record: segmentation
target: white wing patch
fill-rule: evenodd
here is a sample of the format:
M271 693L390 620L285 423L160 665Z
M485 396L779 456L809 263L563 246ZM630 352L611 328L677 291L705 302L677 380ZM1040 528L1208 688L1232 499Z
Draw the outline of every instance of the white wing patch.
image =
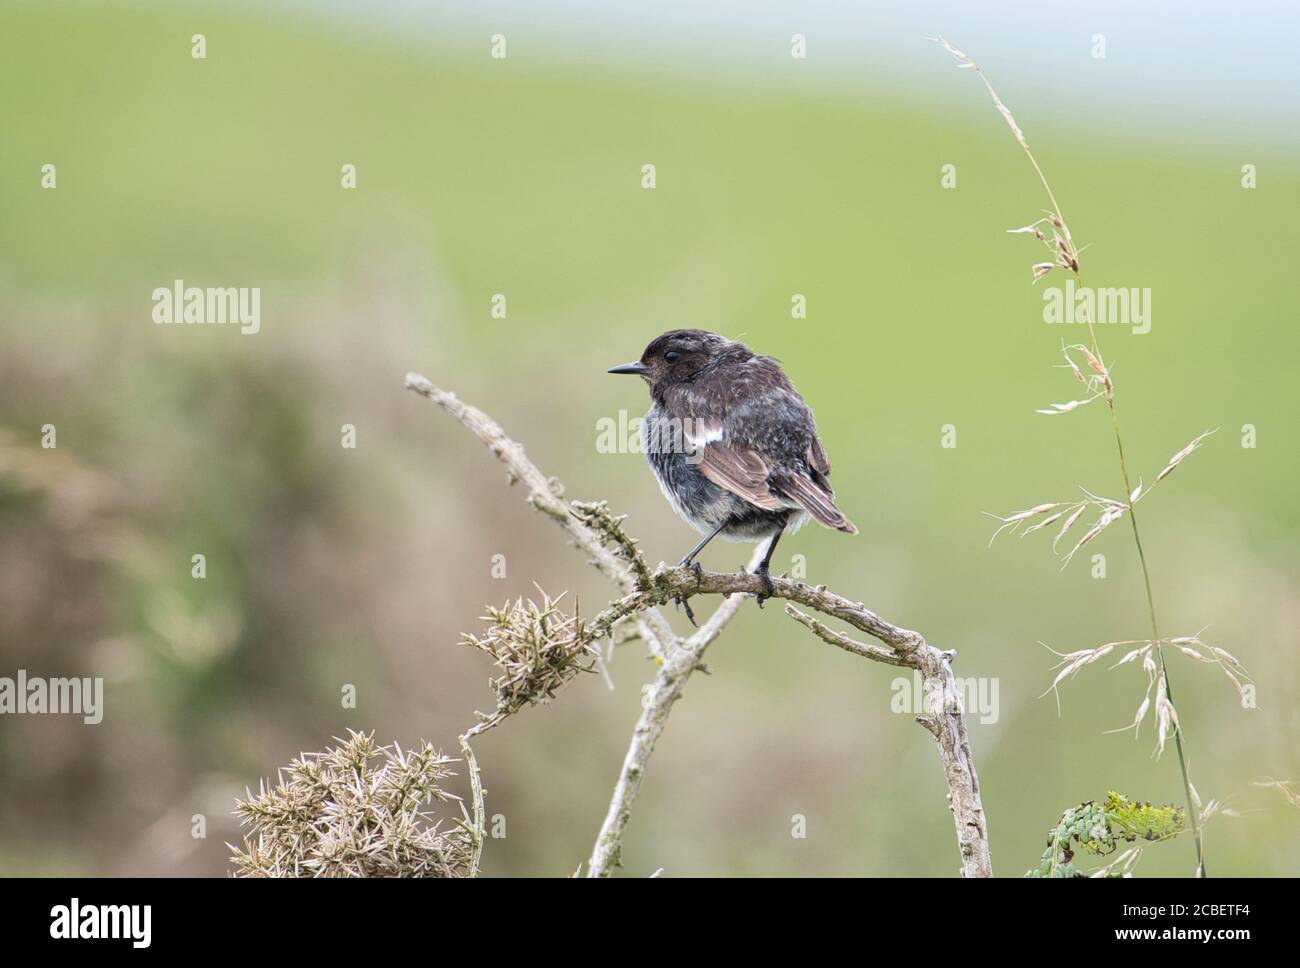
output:
M687 418L683 423L683 435L686 441L693 450L697 450L709 444L723 440L724 432L721 424L713 423L701 419Z

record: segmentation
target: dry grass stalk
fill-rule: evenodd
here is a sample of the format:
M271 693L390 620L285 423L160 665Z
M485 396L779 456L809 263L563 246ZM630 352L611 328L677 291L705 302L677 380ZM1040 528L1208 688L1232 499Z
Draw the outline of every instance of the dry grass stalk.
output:
M1272 789L1276 789L1292 807L1300 808L1300 790L1295 789L1300 785L1295 781L1285 781L1277 780L1271 777L1261 777L1251 782L1253 786Z
M990 545L1003 531L1024 536L1049 527L1064 518L1062 526L1053 539L1052 549L1055 554L1060 543L1089 508L1095 508L1099 514L1096 520L1062 558L1062 571L1068 565L1076 553L1142 500L1188 456L1199 448L1204 439L1217 431L1211 430L1199 435L1172 457L1156 476L1151 486L1146 488L1141 482L1131 490L1126 501L1095 495L1080 486L1086 497L1081 500L1040 504L1005 516L989 514L1001 523L990 539ZM1053 404L1058 410L1036 412L1045 413L1062 413L1106 394L1103 390L1083 401L1073 401L1069 404ZM1106 386L1110 386L1108 374Z
M1067 366L1088 391L1085 397L1038 411L1053 416L1079 409L1099 396L1106 400L1115 441L1119 468L1127 500L1122 502L1088 495L1087 501L1045 504L998 519L1003 523L993 537L1005 529L1029 534L1065 516L1065 524L1054 543L1054 548L1089 506L1098 509L1098 517L1066 556L1062 569L1082 546L1093 540L1120 517L1128 516L1141 568L1151 628L1151 641L1158 671L1155 698L1159 751L1170 730L1174 736L1183 783L1190 807L1192 795L1179 721L1170 694L1148 563L1142 545L1135 505L1145 494L1141 482L1135 488L1130 479L1116 405L1112 369L1104 360L1091 312L1085 304L1083 311L1090 342L1063 348ZM1033 264L1030 275L1034 283L1059 269L1070 273L1081 285L1080 252L1054 193L1020 127L981 69L968 55L941 38L932 38L953 56L961 68L973 70L979 76L999 113L1005 120L1036 173L1051 206L1044 217L1010 232L1031 235L1051 252L1051 260ZM1206 431L1177 453L1159 473L1152 486L1167 477L1210 433ZM1191 814L1197 857L1197 875L1205 875L1203 844L1194 810ZM1088 376L1070 355L1072 350L1082 355L1092 373ZM1067 678L1079 670L1075 659L1061 675ZM1025 524L1036 515L1047 515L1049 521ZM1230 678L1236 673L1224 667Z
M1198 635L1177 637L1158 642L1150 639L1115 641L1093 648L1061 654L1040 642L1061 660L1053 669L1061 669L1051 685L1042 695L1054 693L1060 710L1059 686L1074 677L1084 667L1121 648L1129 649L1110 669L1137 662L1147 677L1147 686L1131 724L1107 732L1113 733L1133 730L1136 738L1154 701L1157 727L1156 754L1162 754L1169 734L1178 727L1178 713L1168 693L1166 677L1157 662L1157 648L1167 645L1189 659L1199 663L1218 666L1244 701L1247 696L1245 683L1253 681L1239 661L1226 650L1207 643Z

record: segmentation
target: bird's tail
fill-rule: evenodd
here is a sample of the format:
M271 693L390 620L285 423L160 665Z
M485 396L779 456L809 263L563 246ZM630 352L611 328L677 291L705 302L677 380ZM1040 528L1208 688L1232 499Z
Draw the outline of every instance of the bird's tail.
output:
M857 527L838 509L833 500L833 495L819 486L808 478L800 475L791 475L772 480L772 484L791 500L808 512L820 523L824 526L851 534L859 533Z

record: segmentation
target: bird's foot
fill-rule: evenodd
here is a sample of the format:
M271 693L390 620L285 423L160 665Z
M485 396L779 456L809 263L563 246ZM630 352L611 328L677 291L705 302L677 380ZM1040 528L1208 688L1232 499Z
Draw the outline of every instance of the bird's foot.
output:
M770 575L770 571L766 565L762 565L754 574L762 580L764 587L764 592L756 595L756 602L761 609L766 601L775 595L775 587Z
M680 610L684 610L686 616L694 628L698 626L694 614L687 599L683 597L678 597L673 599L675 606ZM687 556L678 563L678 567L689 567L698 582L703 576L703 570L701 564L697 561L691 562L691 556Z

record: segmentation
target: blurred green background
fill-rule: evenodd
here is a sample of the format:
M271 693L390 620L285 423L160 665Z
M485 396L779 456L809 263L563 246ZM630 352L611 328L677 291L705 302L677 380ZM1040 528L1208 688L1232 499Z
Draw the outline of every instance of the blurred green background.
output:
M1051 701L1051 654L1146 634L1145 607L1129 533L1116 526L1089 548L1107 556L1107 578L1093 579L1086 555L1061 573L1042 535L989 542L992 512L1119 488L1108 421L1098 407L1051 419L1032 412L1075 391L1056 354L1078 332L1045 325L1028 270L1042 250L1003 230L1034 220L1045 203L1028 166L977 81L913 31L891 39L934 76L923 90L900 78L803 76L780 27L768 63L728 74L566 58L505 27L424 32L289 9L5 4L0 22L0 674L106 676L106 718L93 729L68 716L0 718L0 870L12 874L223 874L233 798L303 750L319 750L348 727L447 746L491 701L483 657L456 644L489 602L565 588L595 609L611 592L464 430L401 386L412 368L492 413L575 498L609 499L653 561L678 559L696 538L669 510L639 455L597 453L597 419L645 412L644 387L603 374L668 327L702 325L779 357L816 412L842 506L863 532L856 538L812 528L781 544L780 567L803 554L809 576L958 651L958 675L997 678L997 722L970 721L997 873L1018 876L1035 863L1061 809L1114 788L1133 798L1182 801L1176 759L1152 757L1152 733L1105 735L1130 721L1146 682L1138 669L1092 666ZM1105 328L1133 470L1147 480L1196 433L1222 427L1142 508L1164 630L1204 636L1238 655L1259 682L1259 709L1245 710L1220 672L1170 656L1197 789L1242 811L1206 831L1211 874L1278 875L1300 872L1300 813L1254 778L1300 779L1296 421L1298 129L1279 89L1221 127L1196 113L1087 113L1088 82L1065 70L1045 78L988 58L951 23L935 24L988 70L1036 148L1085 252L1085 282L1151 288L1154 322L1147 336ZM626 874L955 874L958 861L933 740L890 704L893 673L824 646L773 608L746 607L689 685L652 764L623 850ZM636 642L613 659L614 691L592 675L479 741L490 812L506 816L508 836L487 845L487 873L568 875L590 853L652 666ZM195 286L261 286L262 332L152 324L150 291L180 278ZM1139 873L1190 874L1193 847L1188 841L1150 849ZM715 543L705 566L738 567L749 549ZM491 60L487 37L506 33L510 57ZM1258 166L1259 189L1240 187L1243 163ZM342 684L358 686L358 708L340 709ZM193 553L208 557L207 580L189 577ZM791 294L807 295L808 318L791 319ZM45 423L57 425L58 450L38 446ZM44 163L57 164L57 190L39 187ZM508 318L490 317L491 294L507 295ZM207 35L207 60L189 56L194 32ZM345 163L358 166L357 190L339 187ZM939 187L943 164L957 165L957 189ZM194 813L208 817L207 839L190 837ZM644 163L657 165L657 188L639 186ZM956 425L957 448L940 448L942 425ZM357 426L356 450L339 446L346 423ZM1242 425L1256 425L1258 447L1241 447ZM791 837L792 815L807 817L807 838Z

